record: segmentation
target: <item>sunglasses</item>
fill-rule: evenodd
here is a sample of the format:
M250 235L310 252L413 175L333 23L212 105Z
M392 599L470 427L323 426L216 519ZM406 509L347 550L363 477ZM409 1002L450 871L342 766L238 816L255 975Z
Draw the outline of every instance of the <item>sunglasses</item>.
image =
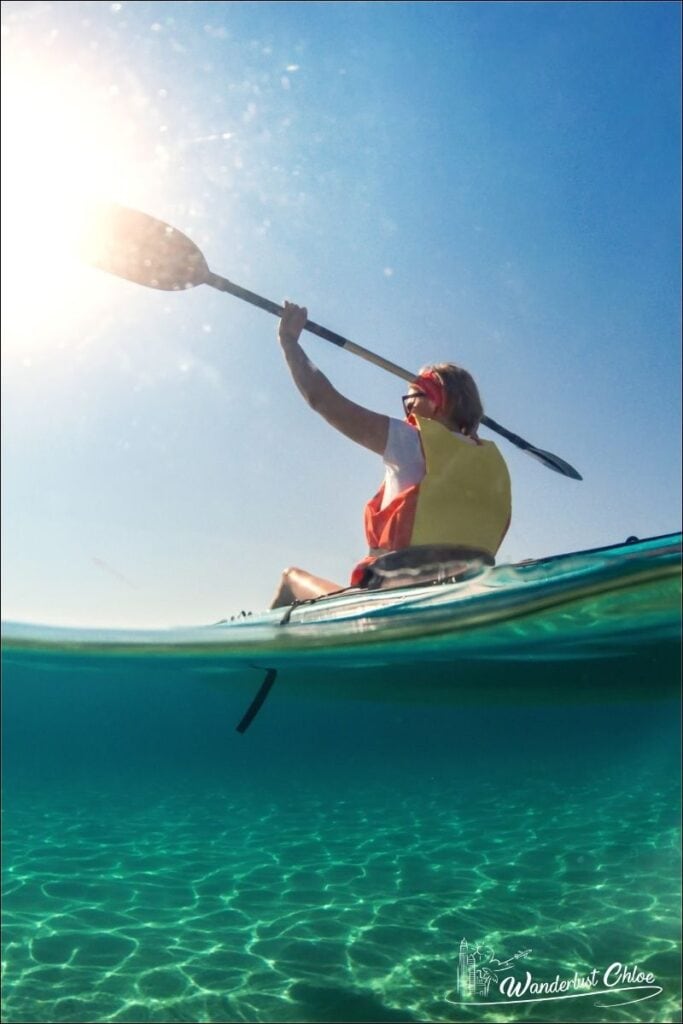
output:
M410 410L408 404L413 402L420 398L424 398L427 397L425 393L420 391L415 391L407 395L401 396L401 400L403 404L405 414L409 416Z

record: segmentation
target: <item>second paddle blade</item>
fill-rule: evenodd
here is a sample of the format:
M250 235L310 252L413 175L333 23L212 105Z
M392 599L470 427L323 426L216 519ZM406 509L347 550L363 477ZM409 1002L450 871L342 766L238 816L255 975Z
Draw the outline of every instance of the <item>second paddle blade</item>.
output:
M88 264L136 283L162 290L183 290L204 283L209 273L205 258L193 241L169 225L145 213L115 204L100 204L91 212L81 247L81 256Z

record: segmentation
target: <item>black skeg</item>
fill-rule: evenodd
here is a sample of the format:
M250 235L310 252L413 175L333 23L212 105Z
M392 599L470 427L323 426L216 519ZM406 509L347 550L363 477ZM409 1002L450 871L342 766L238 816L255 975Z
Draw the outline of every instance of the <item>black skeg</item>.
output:
M277 676L277 669L267 669L265 677L258 691L246 712L235 729L242 735L248 728L264 702Z

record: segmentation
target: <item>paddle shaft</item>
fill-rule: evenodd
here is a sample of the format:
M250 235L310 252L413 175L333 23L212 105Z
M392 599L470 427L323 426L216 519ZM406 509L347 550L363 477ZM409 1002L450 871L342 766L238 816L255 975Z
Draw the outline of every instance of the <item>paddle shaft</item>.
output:
M303 329L322 338L407 381L411 382L415 380L416 374L411 372L330 330L308 319ZM219 290L227 292L280 318L284 311L283 307L238 285L221 276L209 271L206 279L206 283Z
M90 231L83 238L83 258L92 265L138 284L169 291L177 291L205 284L233 295L278 317L283 315L283 307L234 283L210 270L202 253L194 242L180 231L146 213L115 204L104 204L94 216ZM415 380L415 374L328 329L308 320L304 329L410 383ZM502 436L558 473L580 481L581 476L572 466L554 454L537 448L485 416L481 421L483 425Z
M410 383L414 381L417 374L409 371L375 353L308 319L304 326L305 330L330 342ZM483 416L481 422L485 427L502 436L519 448L538 458L546 465L553 470L581 479L575 470L558 457L537 448L514 433L508 430L487 416ZM217 289L231 294L280 318L284 312L283 307L274 302L233 283L223 276L208 271L204 282ZM568 467L561 470L560 465ZM567 469L574 470L570 474Z

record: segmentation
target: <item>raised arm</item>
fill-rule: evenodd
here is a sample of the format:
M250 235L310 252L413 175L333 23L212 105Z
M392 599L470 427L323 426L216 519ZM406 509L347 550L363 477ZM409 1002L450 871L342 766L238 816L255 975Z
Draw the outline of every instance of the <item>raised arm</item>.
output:
M335 389L327 378L308 358L299 344L299 337L308 317L306 309L285 301L283 315L279 325L279 338L290 373L297 387L311 408L318 413L331 425L353 441L381 455L386 449L389 418L359 405L346 398Z

